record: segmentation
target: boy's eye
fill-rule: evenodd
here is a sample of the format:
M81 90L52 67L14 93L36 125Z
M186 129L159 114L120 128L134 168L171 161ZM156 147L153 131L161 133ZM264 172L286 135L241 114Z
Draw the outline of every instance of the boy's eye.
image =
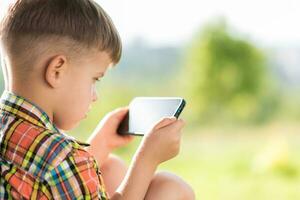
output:
M99 78L94 78L95 81L101 81L101 79Z

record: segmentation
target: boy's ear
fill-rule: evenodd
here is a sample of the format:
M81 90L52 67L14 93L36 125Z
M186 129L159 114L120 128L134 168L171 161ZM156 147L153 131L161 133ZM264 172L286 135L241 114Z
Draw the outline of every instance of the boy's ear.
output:
M48 83L50 87L57 88L61 86L63 81L64 76L66 73L68 67L67 64L67 60L66 56L62 55L58 55L53 57L48 61L48 62L46 66L45 75L45 79L47 83Z

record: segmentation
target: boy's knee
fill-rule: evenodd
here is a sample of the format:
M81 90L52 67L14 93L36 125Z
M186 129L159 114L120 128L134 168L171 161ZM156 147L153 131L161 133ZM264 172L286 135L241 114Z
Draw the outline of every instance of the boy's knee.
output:
M185 182L184 180L177 176L171 173L165 172L160 172L156 174L155 175L151 183L152 185L156 185L156 187L162 191L167 196L168 192L173 193L174 196L170 199L185 200L194 200L195 198L195 194L193 190L190 185Z

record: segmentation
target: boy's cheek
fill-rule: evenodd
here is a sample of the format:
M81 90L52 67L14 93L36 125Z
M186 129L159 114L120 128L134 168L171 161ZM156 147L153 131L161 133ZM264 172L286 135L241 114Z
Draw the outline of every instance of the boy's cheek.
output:
M75 86L77 88L71 88L63 94L60 97L60 99L57 104L58 108L56 108L57 112L55 113L56 117L56 124L60 124L60 127L64 127L63 131L64 130L69 129L75 126L82 120L86 118L87 114L91 108L92 98L90 91L87 88Z

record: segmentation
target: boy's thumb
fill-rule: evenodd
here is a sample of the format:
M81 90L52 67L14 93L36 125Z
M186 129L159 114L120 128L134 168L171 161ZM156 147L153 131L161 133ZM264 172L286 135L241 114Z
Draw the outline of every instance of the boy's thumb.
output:
M164 117L166 118L162 118L158 123L157 122L153 129L156 130L164 127L167 126L176 121L176 117Z

